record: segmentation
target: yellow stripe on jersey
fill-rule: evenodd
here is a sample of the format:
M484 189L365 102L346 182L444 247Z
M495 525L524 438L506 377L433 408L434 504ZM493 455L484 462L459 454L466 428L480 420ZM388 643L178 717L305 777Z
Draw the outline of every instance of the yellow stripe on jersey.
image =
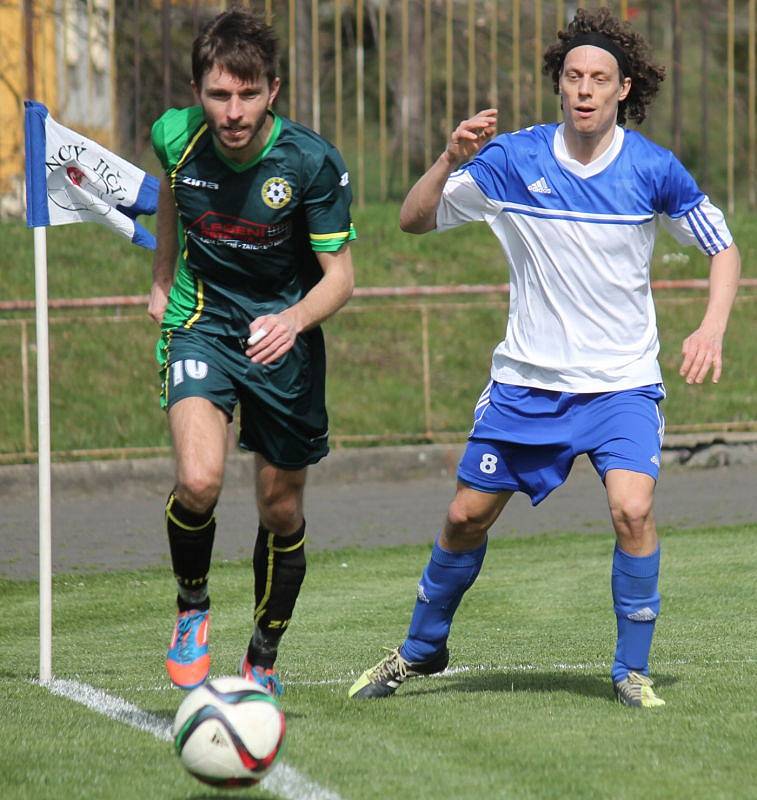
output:
M207 123L203 123L203 124L188 144L169 176L171 188L173 191L175 184L176 174L185 161L186 161L195 145L200 138L207 130Z
M183 325L187 329L191 328L196 321L200 318L204 307L204 283L198 277L197 282L197 303L194 315Z
M309 237L312 249L315 251L332 251L337 250L347 242L356 239L357 235L353 224L351 224L349 230L324 234L316 234L310 233Z
M188 158L193 149L198 141L208 129L207 123L203 123L186 147L169 176L170 180L171 189L174 190L176 177L178 171ZM194 314L188 321L184 323L184 327L188 329L200 318L204 305L204 289L202 281L197 278L197 302ZM185 244L183 259L186 264L188 259L188 245Z
M342 231L344 232L339 232L324 234L309 234L311 240L329 240L337 238L343 238L349 236L349 231Z
M160 404L163 409L167 408L169 391L170 375L169 365L170 361L170 348L173 332L171 329L162 334L158 344L159 347L163 345L159 358L161 365L162 382Z

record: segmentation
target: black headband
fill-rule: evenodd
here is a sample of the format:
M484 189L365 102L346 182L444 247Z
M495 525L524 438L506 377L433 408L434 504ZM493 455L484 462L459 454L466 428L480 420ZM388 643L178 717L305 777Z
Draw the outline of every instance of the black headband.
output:
M617 61L622 77L630 76L630 67L627 56L621 48L609 37L599 32L591 31L592 32L579 33L571 39L564 54L560 68L561 70L568 52L576 47L588 45L600 48L611 54Z

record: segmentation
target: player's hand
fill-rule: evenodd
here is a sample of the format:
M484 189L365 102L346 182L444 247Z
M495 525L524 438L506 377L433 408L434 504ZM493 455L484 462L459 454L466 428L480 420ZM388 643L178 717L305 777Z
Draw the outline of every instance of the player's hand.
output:
M447 158L454 164L461 164L473 158L483 146L487 144L496 133L497 125L497 109L487 109L479 112L471 118L462 121L452 133L446 148Z
M147 313L156 323L161 324L167 306L170 287L167 289L159 283L153 283L149 297Z
M712 382L717 383L720 379L722 368L722 345L724 332L702 325L684 340L682 347L682 362L679 373L689 384L702 384L708 373L712 368Z
M293 347L297 337L298 329L296 316L290 308L278 314L267 315L256 318L249 326L250 335L245 353L253 363L266 365L270 364L280 358Z

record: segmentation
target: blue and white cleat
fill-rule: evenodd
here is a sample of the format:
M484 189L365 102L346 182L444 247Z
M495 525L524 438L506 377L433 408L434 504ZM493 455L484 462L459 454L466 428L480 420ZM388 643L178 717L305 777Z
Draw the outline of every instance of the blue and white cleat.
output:
M257 665L254 666L250 664L246 652L241 659L239 670L239 675L261 686L269 692L273 697L279 697L284 693L284 688L278 672L273 668L268 668Z
M209 674L210 660L208 644L209 610L194 610L179 612L165 662L169 677L175 686L187 690L193 689L204 683Z

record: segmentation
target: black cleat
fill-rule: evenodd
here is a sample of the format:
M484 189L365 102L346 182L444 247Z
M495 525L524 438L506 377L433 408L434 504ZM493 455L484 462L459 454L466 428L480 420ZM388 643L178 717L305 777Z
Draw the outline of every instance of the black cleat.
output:
M394 649L379 663L362 674L349 690L348 697L358 699L371 699L391 696L402 683L408 678L424 675L430 675L444 671L449 663L449 650L445 647L437 654L424 662L410 662L402 657L398 648Z

